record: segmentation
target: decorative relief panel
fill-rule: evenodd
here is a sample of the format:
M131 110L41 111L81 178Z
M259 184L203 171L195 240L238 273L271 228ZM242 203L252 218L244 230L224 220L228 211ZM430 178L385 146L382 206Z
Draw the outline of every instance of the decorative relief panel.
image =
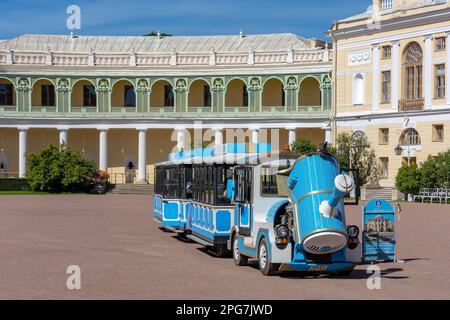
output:
M208 55L185 55L179 54L178 57L177 63L180 65L208 65L210 56Z
M323 60L323 50L304 50L306 51L302 51L294 52L293 57L294 62L300 63L309 62L318 62Z
M248 54L217 54L216 59L216 64L221 65L232 65L247 64L248 56Z
M279 53L255 53L254 58L254 59L255 64L269 64L286 63L287 61L287 51L286 53L282 52L277 52Z
M157 66L162 65L169 65L170 63L170 55L138 55L137 58L137 64L140 65L153 65Z
M349 66L356 65L370 64L371 62L371 50L369 49L367 50L360 51L354 52L350 52L348 55L348 64Z
M57 54L53 55L53 65L70 66L86 66L88 63L88 56L75 55L65 54Z
M22 53L17 53L19 54L14 53L13 58L13 62L16 64L24 64L28 65L39 64L45 64L46 58L46 54L40 54L28 53L30 54Z
M128 55L96 55L95 58L95 63L96 65L105 66L125 66L129 65L130 61L130 56Z

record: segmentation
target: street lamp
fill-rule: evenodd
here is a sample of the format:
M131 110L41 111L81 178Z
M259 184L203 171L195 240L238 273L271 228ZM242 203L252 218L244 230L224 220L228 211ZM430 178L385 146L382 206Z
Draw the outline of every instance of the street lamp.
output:
M401 156L403 152L403 148L399 145L394 149L396 155L399 156Z
M409 143L407 146L407 156L408 166L410 166L411 160L411 151ZM394 149L396 155L399 156L401 156L403 152L403 148L399 145Z

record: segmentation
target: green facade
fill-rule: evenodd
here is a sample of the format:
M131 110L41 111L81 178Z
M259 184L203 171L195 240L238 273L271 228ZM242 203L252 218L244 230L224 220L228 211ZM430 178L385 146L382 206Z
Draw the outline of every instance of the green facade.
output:
M0 79L8 80L14 84L16 92L16 106L0 106L0 116L55 117L59 116L70 117L87 117L92 118L109 116L131 117L208 118L215 117L234 118L282 116L299 117L327 117L331 114L332 98L332 83L327 73L303 74L256 76L247 75L243 76L191 77L162 78L158 77L135 78L125 77L106 77L102 78L82 77L45 77L41 76L21 77L13 77L0 75ZM80 80L86 80L95 85L97 97L97 107L92 107L71 106L71 94L73 85ZM121 80L127 80L133 84L136 95L136 108L111 106L111 95L114 84ZM49 107L31 106L32 88L37 81L43 79L51 81L55 87L55 107ZM302 90L300 83L304 78L313 77L319 82L321 93L321 106L298 106L299 90ZM264 83L273 77L283 82L285 97L285 105L267 107L262 105L262 94ZM225 96L227 85L232 79L240 79L246 84L248 91L248 107L225 106ZM174 107L151 107L150 96L153 84L160 80L166 80L172 85L174 96ZM211 92L211 107L188 107L189 86L196 80L204 80L209 84Z

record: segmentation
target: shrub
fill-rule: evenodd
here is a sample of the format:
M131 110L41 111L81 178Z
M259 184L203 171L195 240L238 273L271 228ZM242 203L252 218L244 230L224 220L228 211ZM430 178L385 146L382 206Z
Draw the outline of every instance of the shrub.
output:
M440 153L436 156L429 156L427 160L421 164L420 170L422 174L421 181L421 188L450 188L450 150L446 151L447 152Z
M415 164L409 165L411 166L403 165L399 170L396 179L396 186L399 191L406 194L418 194L421 188L421 173L419 167Z
M1 178L0 181L0 191L14 192L15 191L30 191L31 189L30 185L26 179L6 178Z
M292 143L291 147L292 151L296 152L302 155L313 153L317 151L317 146L314 144L310 142L312 141L302 138Z
M27 155L28 168L27 173L27 178L33 191L42 191L55 193L64 192L75 192L86 191L90 183L91 176L95 173L95 164L84 159L79 152L70 151L65 145L60 148L50 145L37 154L31 154Z

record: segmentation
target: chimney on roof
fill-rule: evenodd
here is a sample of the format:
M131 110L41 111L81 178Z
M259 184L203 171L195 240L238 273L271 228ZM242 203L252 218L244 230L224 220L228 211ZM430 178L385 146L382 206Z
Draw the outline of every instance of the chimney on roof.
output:
M239 35L240 35L240 39L242 39L246 37L246 36L243 29L241 29Z
M157 33L157 39L161 39L162 38L161 33L159 30Z

